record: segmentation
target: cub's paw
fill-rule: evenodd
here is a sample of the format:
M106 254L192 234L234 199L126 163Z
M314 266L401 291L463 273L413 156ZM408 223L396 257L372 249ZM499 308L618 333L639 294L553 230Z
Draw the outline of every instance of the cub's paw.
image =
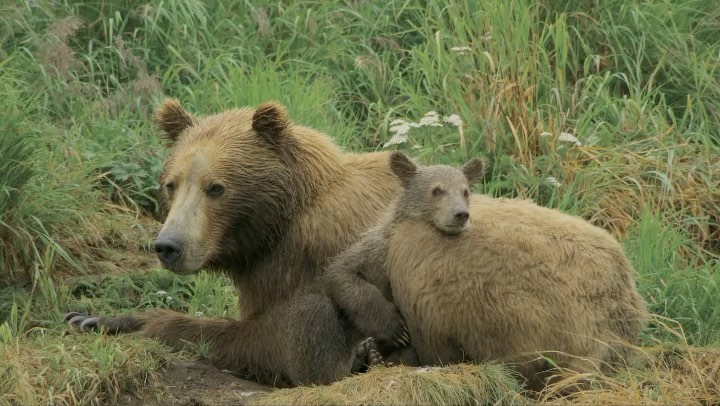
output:
M77 312L70 312L65 314L63 321L68 323L72 327L82 332L97 331L103 330L109 334L130 333L138 330L142 328L142 321L136 317L128 315L108 318L104 317L93 316Z
M374 333L379 346L382 352L386 354L393 351L410 345L410 337L406 323L404 319L394 306L387 309L383 318L386 321L383 323L384 329L380 329Z
M403 318L399 312L393 304L389 302L381 305L367 306L371 310L366 312L357 314L353 321L358 330L367 336L374 337L380 349L381 353L386 354L391 352L396 349L410 345L410 338L407 327Z
M354 360L351 372L353 373L360 372L365 372L370 367L377 365L384 365L384 359L378 349L376 341L373 337L368 337L357 345L355 348Z

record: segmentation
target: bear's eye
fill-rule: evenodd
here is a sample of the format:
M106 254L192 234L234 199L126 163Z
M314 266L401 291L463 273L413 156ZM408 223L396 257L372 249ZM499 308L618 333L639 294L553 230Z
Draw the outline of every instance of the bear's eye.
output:
M165 186L167 194L170 196L172 196L174 192L175 188L175 183L173 182L168 182Z
M432 189L432 195L435 196L440 196L444 192L442 188L438 186Z
M224 194L225 188L222 184L218 184L213 184L207 189L207 194L212 197L219 197Z
M465 198L469 198L469 193L468 189L466 189L463 191L463 195Z

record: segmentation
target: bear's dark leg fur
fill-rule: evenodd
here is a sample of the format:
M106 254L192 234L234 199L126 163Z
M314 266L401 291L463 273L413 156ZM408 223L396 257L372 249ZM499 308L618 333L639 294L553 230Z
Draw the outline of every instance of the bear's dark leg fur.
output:
M65 318L70 324L83 330L95 330L102 328L107 334L137 333L150 338L155 338L176 349L181 349L189 343L207 343L213 365L233 372L242 377L266 384L279 386L307 384L329 384L353 373L362 371L364 367L382 363L382 358L373 339L369 339L359 343L360 339L338 315L336 308L327 296L317 293L303 293L291 300L289 306L279 306L241 321L226 319L203 319L168 310L158 310L135 316L94 317L76 313L68 313Z
M366 363L367 356L355 352L354 343L360 340L354 336L346 324L339 316L336 308L330 299L325 295L318 293L307 293L299 296L292 300L286 311L286 319L285 334L289 376L293 382L300 384L328 384L349 375L352 371L356 358L360 357L359 362Z
M136 332L146 337L155 338L176 349L181 349L188 344L207 343L211 362L220 369L226 369L246 378L270 385L287 383L288 377L286 373L285 349L280 339L286 332L283 310L278 308L241 321L226 319L206 319L193 317L169 310L157 310L134 316L104 317L89 317L82 321L75 317L71 319L73 325L80 325L82 330L88 330L102 328L110 333L125 333Z

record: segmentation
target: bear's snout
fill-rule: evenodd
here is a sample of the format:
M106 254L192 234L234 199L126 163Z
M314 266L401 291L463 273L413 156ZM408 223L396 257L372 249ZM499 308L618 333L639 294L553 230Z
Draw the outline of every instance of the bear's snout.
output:
M467 222L469 218L469 214L468 210L462 209L458 210L455 210L453 214L454 220L458 225L463 225Z
M175 238L169 237L171 238L157 239L154 246L156 254L163 265L168 268L173 268L173 267L181 256L183 245L182 241Z

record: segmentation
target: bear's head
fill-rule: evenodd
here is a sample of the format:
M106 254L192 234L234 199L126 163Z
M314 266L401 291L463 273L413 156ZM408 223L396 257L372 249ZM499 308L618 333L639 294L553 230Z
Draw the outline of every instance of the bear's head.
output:
M283 106L274 102L263 103L256 109L247 108L230 110L210 116L199 117L185 111L177 100L167 98L156 112L155 123L171 151L160 178L161 196L166 214L163 226L156 239L155 248L158 257L165 268L181 274L192 273L206 267L211 268L243 267L262 257L271 249L288 227L290 217L298 204L298 182L295 145L296 140L292 133L292 125Z
M393 152L390 157L390 168L399 179L403 187L403 191L398 200L396 216L406 218L419 218L428 221L441 231L448 234L458 234L467 229L469 221L469 207L470 187L483 175L485 165L482 159L474 158L467 162L462 168L458 169L445 165L418 166L414 163L404 154L400 152Z

